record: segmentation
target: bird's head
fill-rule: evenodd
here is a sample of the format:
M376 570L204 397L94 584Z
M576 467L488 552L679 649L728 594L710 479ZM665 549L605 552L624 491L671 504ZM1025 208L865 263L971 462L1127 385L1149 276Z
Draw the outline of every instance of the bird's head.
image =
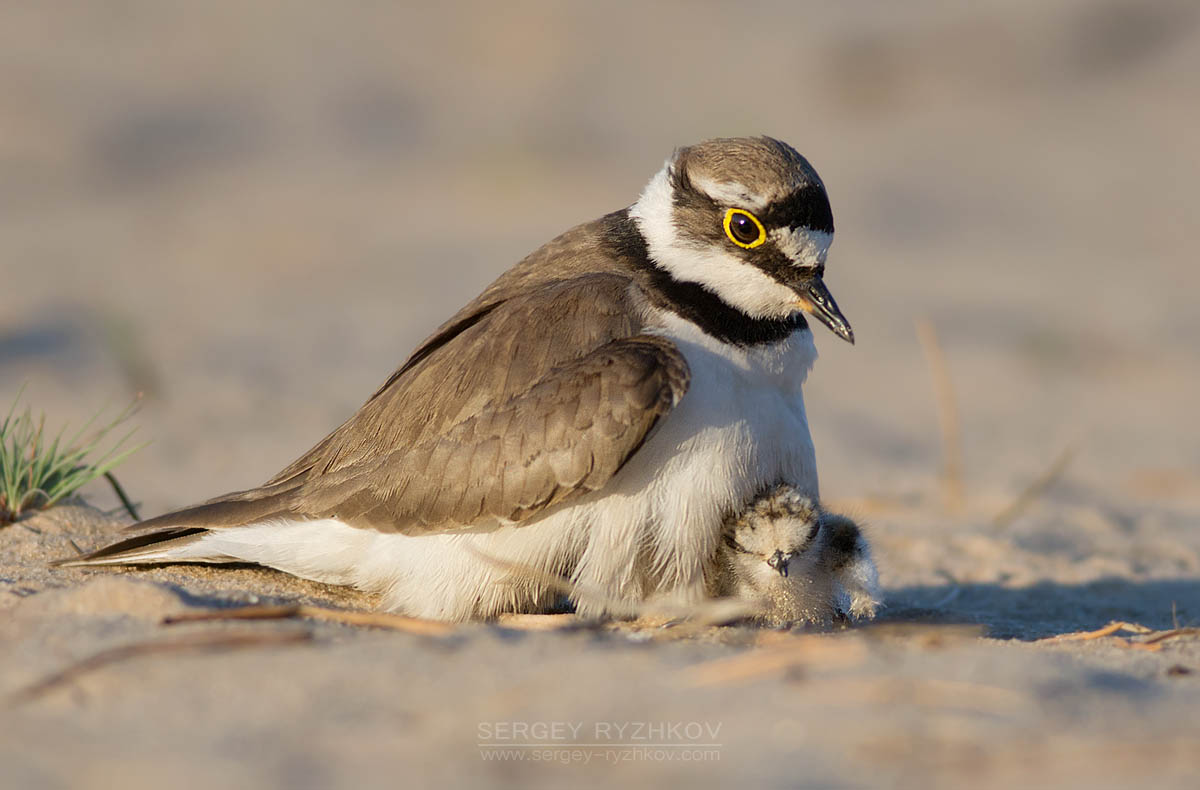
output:
M727 522L724 529L723 540L744 573L746 580L768 581L776 574L786 578L800 564L815 571L817 550L820 543L821 511L812 499L802 495L790 486L781 485L755 500L749 508Z
M696 283L753 319L791 319L798 311L811 315L848 342L854 343L853 331L823 281L826 259L833 236L832 213L824 185L808 161L787 144L768 137L715 139L677 150L661 171L654 176L630 211L645 238L652 261L676 280Z

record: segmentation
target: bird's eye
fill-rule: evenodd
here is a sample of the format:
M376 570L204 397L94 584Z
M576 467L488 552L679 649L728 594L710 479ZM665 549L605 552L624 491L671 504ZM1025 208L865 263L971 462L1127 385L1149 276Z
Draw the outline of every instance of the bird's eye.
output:
M724 228L727 235L734 243L743 248L754 248L764 243L766 239L766 231L762 224L754 215L746 211L738 209L730 209L725 213Z

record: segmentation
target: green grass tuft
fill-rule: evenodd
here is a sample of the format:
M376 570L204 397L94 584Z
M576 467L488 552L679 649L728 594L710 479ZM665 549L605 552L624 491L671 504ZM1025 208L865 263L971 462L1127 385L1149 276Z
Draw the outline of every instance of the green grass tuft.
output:
M25 511L48 508L89 482L104 475L144 445L129 446L129 441L136 429L129 430L114 441L110 441L113 432L128 421L136 410L137 400L107 423L92 428L103 411L96 414L68 438L65 425L52 439L45 431L45 414L35 418L29 406L19 415L16 409L23 393L19 392L0 428L0 526L13 522ZM100 451L107 443L108 449Z

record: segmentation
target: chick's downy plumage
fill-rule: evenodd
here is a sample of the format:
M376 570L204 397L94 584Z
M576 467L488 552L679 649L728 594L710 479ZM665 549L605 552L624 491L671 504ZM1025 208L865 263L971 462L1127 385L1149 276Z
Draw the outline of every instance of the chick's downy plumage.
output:
M877 571L871 551L858 525L852 519L823 509L816 500L787 485L778 485L760 494L745 509L727 517L711 580L711 592L718 596L731 596L755 601L760 608L755 619L768 625L783 626L798 623L827 624L840 620L873 618L880 599Z

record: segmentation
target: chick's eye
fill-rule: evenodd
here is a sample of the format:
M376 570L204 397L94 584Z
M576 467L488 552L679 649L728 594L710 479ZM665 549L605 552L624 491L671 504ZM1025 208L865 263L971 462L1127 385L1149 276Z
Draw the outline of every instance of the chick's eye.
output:
M743 210L735 209L730 209L725 213L724 226L727 236L736 244L744 248L750 248L757 247L766 240L766 232L760 221L752 214Z

